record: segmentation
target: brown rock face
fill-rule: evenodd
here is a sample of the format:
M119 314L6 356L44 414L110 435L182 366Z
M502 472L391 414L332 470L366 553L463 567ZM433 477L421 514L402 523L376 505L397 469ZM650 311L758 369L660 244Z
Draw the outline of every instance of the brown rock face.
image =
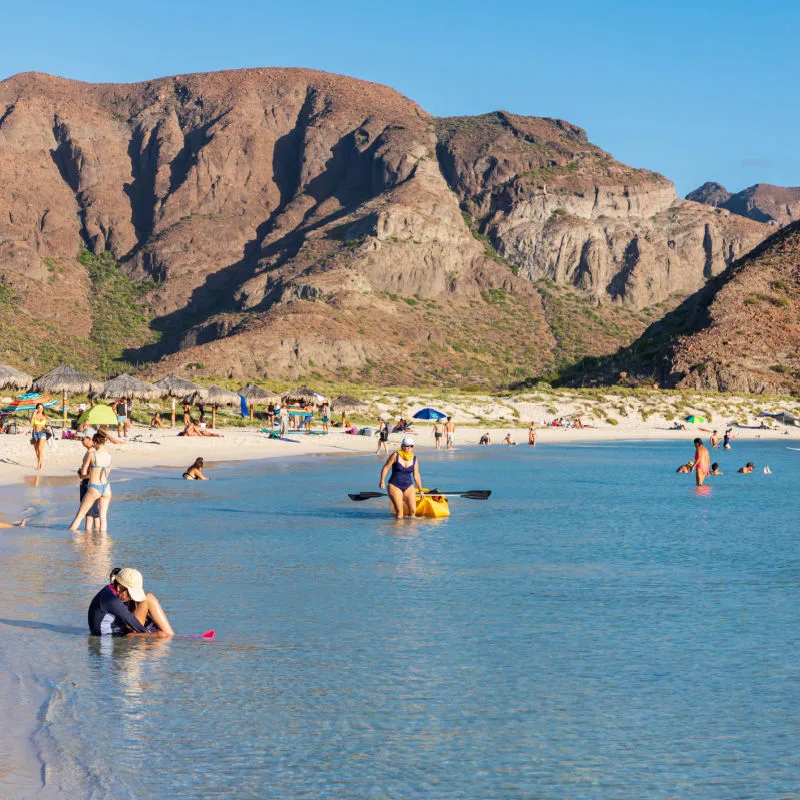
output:
M638 340L614 359L611 370L626 369L641 379L656 380L668 388L687 388L750 393L800 393L800 221L780 230L653 326Z
M729 210L730 212L760 222L780 226L785 225L800 218L800 187L781 187L768 184L757 184L734 194L729 193L722 185L714 183L707 183L687 195L686 199Z
M129 279L156 282L146 299L159 341L126 351L126 359L143 364L159 359L158 372L189 367L237 377L323 375L391 382L414 380L492 384L539 373L571 357L609 352L641 332L646 323L635 311L696 288L765 236L765 226L675 198L671 183L655 173L627 168L588 142L582 130L564 122L494 114L472 119L436 120L390 88L308 70L266 69L171 77L133 85L92 85L29 73L0 82L0 276L18 320L49 326L90 351L105 336L124 338L89 300L97 278L75 261L79 249L112 253ZM543 277L576 292L570 303L534 282ZM618 308L597 313L590 306L600 300L613 300Z

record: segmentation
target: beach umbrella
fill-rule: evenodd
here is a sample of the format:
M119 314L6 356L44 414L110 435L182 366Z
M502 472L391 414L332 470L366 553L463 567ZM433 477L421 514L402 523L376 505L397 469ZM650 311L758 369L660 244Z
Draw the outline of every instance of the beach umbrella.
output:
M280 402L282 398L278 394L264 389L251 382L245 386L238 390L238 395L247 401L249 408L249 417L252 422L255 403L264 404Z
M331 412L342 412L342 422L344 423L346 413L368 408L368 403L353 397L349 395L343 394L331 401Z
M9 366L0 366L0 390L10 389L16 391L24 391L30 388L33 382L32 377L21 371Z
M174 427L176 410L176 398L183 398L188 395L193 394L199 394L204 391L203 387L189 380L181 378L172 374L152 384L162 391L162 397L167 397L171 398L171 427Z
M33 386L35 391L52 393L61 392L62 398L62 415L64 424L66 427L67 415L67 394L79 394L99 391L103 386L103 381L89 374L80 372L71 366L67 365L61 365L51 370L34 381Z
M29 392L18 397L3 409L3 413L11 413L29 411L35 410L37 404L42 403L45 408L51 408L57 404L56 400L36 392Z
M288 403L294 403L296 402L304 404L309 403L320 404L325 402L326 398L312 389L306 386L299 386L287 392L282 395L282 400Z
M425 421L433 421L443 419L448 415L429 407L426 407L415 413L412 418Z
M117 426L117 414L110 406L103 404L98 404L91 407L85 411L79 416L78 421L80 423L86 422L93 426L106 425Z
M707 421L704 417L697 415L690 415L685 418L685 422L692 423L704 423Z
M240 396L232 391L215 386L211 386L203 390L203 396L196 398L212 406L212 429L215 428L217 407L221 405L234 406L239 406L241 401Z
M106 382L103 388L97 395L100 399L111 399L134 398L144 400L158 399L162 397L162 391L151 384L127 374L121 374Z

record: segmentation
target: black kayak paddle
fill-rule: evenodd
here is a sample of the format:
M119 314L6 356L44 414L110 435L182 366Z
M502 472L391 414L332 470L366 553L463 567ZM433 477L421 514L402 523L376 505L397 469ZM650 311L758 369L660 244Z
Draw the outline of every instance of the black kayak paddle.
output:
M422 496L438 496L449 497L454 496L477 500L487 500L491 494L491 490L471 490L462 492L450 492L428 491ZM372 499L379 497L387 497L387 493L366 491L357 493L348 494L349 498L354 501L362 501Z

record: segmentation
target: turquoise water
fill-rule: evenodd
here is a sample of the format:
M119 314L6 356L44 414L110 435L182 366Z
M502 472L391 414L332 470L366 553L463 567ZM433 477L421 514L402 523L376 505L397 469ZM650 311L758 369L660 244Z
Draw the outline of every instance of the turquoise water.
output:
M208 483L185 483L170 471L116 482L109 537L70 534L64 529L75 503L51 507L65 490L26 488L46 527L26 531L18 547L5 547L0 620L2 666L45 690L34 741L50 791L84 797L147 798L667 798L800 797L800 627L797 616L800 456L780 443L741 442L718 458L726 475L709 480L710 494L696 495L692 477L673 474L692 452L691 445L671 443L464 449L451 453L420 453L423 480L442 489L493 489L489 501L452 500L449 520L394 522L380 499L353 504L346 492L376 489L379 462L369 458L320 458L211 469ZM85 608L114 564L139 567L180 633L217 629L217 641L93 640L85 634ZM733 473L747 459L760 470L749 477Z

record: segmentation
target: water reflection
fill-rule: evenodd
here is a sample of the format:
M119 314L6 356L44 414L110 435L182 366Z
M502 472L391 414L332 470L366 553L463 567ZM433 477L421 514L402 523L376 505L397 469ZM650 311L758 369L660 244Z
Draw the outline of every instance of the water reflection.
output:
M81 565L90 582L100 585L107 583L109 574L113 566L112 561L113 540L107 532L83 530L72 534L73 541L76 549L81 558Z

